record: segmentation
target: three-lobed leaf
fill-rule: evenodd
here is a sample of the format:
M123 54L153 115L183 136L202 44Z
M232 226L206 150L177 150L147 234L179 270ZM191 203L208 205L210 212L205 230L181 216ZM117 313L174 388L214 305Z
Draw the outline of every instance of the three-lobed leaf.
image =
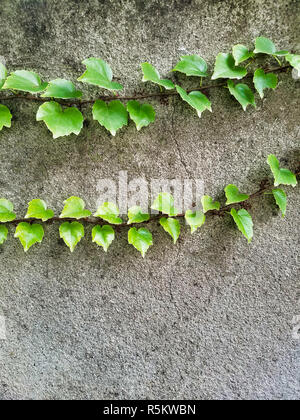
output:
M171 194L167 193L159 193L157 197L154 201L151 207L151 209L155 210L164 214L166 214L170 216L175 216L178 214L178 210L175 207L174 197Z
M5 66L0 61L0 88L1 90L5 82L7 75L7 71Z
M26 215L25 218L31 218L40 219L44 222L54 217L54 212L51 210L47 208L47 204L43 200L39 199L35 199L30 202L28 206L28 210Z
M68 108L64 110L62 109L61 105L54 101L50 101L43 104L39 107L36 117L36 121L44 121L47 127L52 133L54 139L59 138L57 137L67 136L73 133L77 135L79 134L83 126L83 121L84 119L82 114L77 108L73 107Z
M295 174L294 174L289 170L284 168L280 168L279 162L275 155L271 154L270 156L269 154L267 161L270 167L275 179L274 185L276 186L283 185L290 185L294 187L297 185L297 180Z
M181 61L177 63L177 64L173 70L173 71L177 71L183 73L188 76L208 77L207 68L207 64L205 60L201 57L198 55L183 55L185 56L181 56Z
M108 249L111 244L115 238L115 233L114 229L110 226L109 225L99 226L100 225L96 226L92 229L92 240L98 245L102 247L106 253Z
M104 60L98 58L90 57L92 58L85 59L82 63L86 66L86 70L83 75L78 78L78 82L79 81L90 84L99 86L99 87L113 91L117 90L121 90L124 88L120 83L112 82L113 74L111 68Z
M104 220L112 224L122 224L122 220L119 216L119 210L118 206L114 203L110 202L105 202L99 207L94 215L95 217L99 217Z
M86 218L92 215L90 211L85 209L85 203L81 198L73 196L64 201L64 208L60 216L60 218L72 218L80 220L78 219Z
M39 224L31 224L23 222L18 224L14 237L19 239L23 247L25 252L26 252L36 243L41 243L43 239L44 235L44 231L43 227Z
M167 233L169 233L173 239L175 245L179 237L181 228L178 220L173 218L166 218L164 217L160 219L160 224Z
M0 199L0 222L3 223L10 222L16 219L16 215L13 211L14 207L12 203L9 200L5 199Z
M233 81L232 80L228 80L227 84L229 91L241 105L245 112L248 105L253 105L251 106L256 107L255 99L254 94L248 85L240 83L235 85Z
M247 72L246 68L240 67L235 65L235 60L232 54L226 53L219 53L216 58L215 66L213 75L212 80L223 78L236 79L240 79L246 76Z
M81 240L84 236L84 228L82 224L78 222L65 222L60 226L59 230L60 234L60 238L64 240L65 244L70 248L71 252L73 252L76 246Z
M150 81L158 85L163 87L168 90L174 89L175 87L172 81L171 81L167 79L161 79L159 72L156 70L154 66L146 62L147 63L142 63L141 66L143 73L143 77L142 81L145 82Z
M234 46L233 45L232 54L234 58L236 66L254 56L254 53L250 51L249 50L247 47L241 44L238 44Z
M73 83L70 81L63 79L56 79L54 80L49 82L45 92L40 96L44 97L59 98L64 99L68 99L79 98L82 96L82 92L76 89Z
M0 103L0 131L2 130L4 126L8 128L12 127L11 126L11 123L12 115L9 109L5 105L1 105Z
M227 199L226 204L227 205L238 203L245 201L249 199L249 195L240 193L238 187L232 184L229 184L229 185L225 187L225 194Z
M194 212L191 210L187 210L185 214L185 219L188 224L191 228L191 232L192 234L197 231L198 227L199 228L205 223L206 217L204 213L200 211L196 211Z
M139 223L141 223L149 220L150 219L150 215L147 213L143 213L143 211L141 207L139 206L132 206L128 211L128 224Z
M133 245L141 254L144 259L146 253L149 248L149 247L153 245L153 240L152 235L148 229L144 228L137 229L134 227L128 231L128 240L129 244Z
M203 206L203 212L206 213L209 211L214 210L220 210L220 202L216 201L214 202L211 196L205 195L201 198L202 208Z
M253 237L253 223L251 215L244 209L240 209L238 212L236 209L232 208L231 211L231 215L233 218L238 228L247 239L249 243L250 243Z
M127 103L127 110L129 114L131 119L133 120L136 125L138 132L142 128L147 126L151 123L155 121L155 111L153 107L151 105L147 104L142 104L137 101L133 100L132 100Z
M108 103L101 100L97 100L93 106L93 119L98 121L100 125L104 126L114 137L116 135L117 131L128 124L128 114L126 109L124 105L119 100L115 100Z
M184 89L177 85L176 84L176 89L178 93L184 101L188 103L191 107L195 109L200 119L203 111L208 110L212 113L211 103L207 97L202 93L198 91L193 91L188 94L187 93Z
M287 203L287 197L285 192L281 189L274 189L273 188L272 193L275 199L276 203L280 209L282 213L283 218L284 217L286 213Z
M257 69L254 74L254 76L253 80L255 88L259 94L262 99L264 96L264 89L271 88L269 89L274 89L277 87L278 79L277 75L273 73L265 73L263 69Z
M257 37L255 41L255 48L254 52L255 54L260 53L266 54L274 56L286 56L289 52L285 50L277 51L276 48L275 44L269 39L265 37Z
M2 225L0 225L0 245L2 245L7 239L8 234L8 230L6 226Z
M7 89L23 91L31 93L36 93L44 91L47 87L47 83L41 81L40 76L36 73L30 71L22 70L17 70L9 75L6 80L4 84L3 89Z

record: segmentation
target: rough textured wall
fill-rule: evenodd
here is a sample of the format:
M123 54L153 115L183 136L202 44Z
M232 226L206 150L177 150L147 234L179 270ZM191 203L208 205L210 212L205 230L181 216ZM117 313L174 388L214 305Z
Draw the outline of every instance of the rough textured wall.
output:
M150 226L156 243L143 261L135 249L127 244L126 231L121 232L106 255L86 237L72 255L60 239L55 226L47 226L44 244L34 246L26 256L12 233L6 245L0 248L0 304L6 319L7 340L0 340L0 394L2 399L121 398L291 398L299 398L299 342L292 340L292 318L300 312L297 300L299 289L298 241L299 237L299 187L288 190L289 204L287 216L283 221L269 198L255 201L251 211L254 216L255 237L251 245L236 230L230 218L209 220L203 229L193 236L185 228L177 245L173 246L169 237L154 223ZM299 161L299 81L295 82L290 75L282 74L277 91L268 91L264 100L245 113L224 88L210 91L214 112L203 114L201 121L188 106L175 97L166 103L152 102L157 111L156 123L138 133L132 123L113 138L91 118L91 108L83 108L87 121L80 135L53 140L43 123L34 122L38 104L19 101L7 103L14 114L13 127L0 132L0 195L14 201L18 214L25 214L26 204L33 198L43 198L59 213L64 199L74 194L83 197L91 209L95 210L98 178L117 177L120 170L127 170L129 177L200 178L205 179L205 192L221 198L225 183L237 183L243 191L255 191L260 179L269 173L265 158L270 153L278 154L282 163ZM266 0L220 1L186 0L150 1L0 0L0 53L11 70L25 68L39 72L46 80L63 77L75 80L85 70L80 61L89 56L102 57L112 65L116 78L124 83L127 93L144 90L139 63L150 60L165 76L183 53L200 53L212 66L217 52L227 52L237 41L248 44L258 35L270 36L278 46L299 51L300 2L296 0L276 1ZM98 89L84 87L85 91L95 95ZM179 76L178 81L187 87L185 78ZM146 89L156 91L150 83Z

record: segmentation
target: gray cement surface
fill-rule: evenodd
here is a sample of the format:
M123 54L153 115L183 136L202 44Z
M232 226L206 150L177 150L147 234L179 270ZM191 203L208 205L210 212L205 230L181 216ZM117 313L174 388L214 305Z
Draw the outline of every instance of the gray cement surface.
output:
M299 291L299 188L288 188L288 212L284 221L270 198L256 200L251 210L255 225L255 235L251 246L236 230L230 217L211 220L192 237L186 227L177 245L154 223L150 226L155 242L144 261L135 249L128 244L123 230L106 254L86 237L72 255L60 240L55 226L47 226L45 240L25 254L10 228L10 236L6 244L0 247L0 315L5 317L6 340L0 340L0 399L7 399L178 399L296 399L300 398L299 375L299 341L292 337L293 319L300 314ZM113 138L91 118L91 107L82 109L87 120L80 135L53 140L43 123L34 121L38 104L22 101L6 102L14 116L12 128L0 132L0 196L13 200L19 215L25 214L27 203L34 198L42 198L59 214L63 200L73 194L84 198L90 208L95 211L98 179L110 177L116 178L120 170L127 170L130 178L142 175L146 178L202 178L205 182L205 192L223 200L222 191L226 183L235 183L244 191L255 192L261 178L269 174L266 158L272 152L292 166L299 162L299 100L300 82L293 80L290 74L281 74L277 91L268 91L256 108L244 112L225 89L210 90L214 113L204 113L201 119L185 104L176 97L165 103L153 100L157 113L156 123L138 133L132 123ZM164 76L169 76L186 87L197 82L168 73L182 54L198 53L208 61L212 71L216 53L229 51L236 42L250 44L259 34L271 37L278 47L300 52L300 2L296 0L264 1L259 0L225 1L182 0L154 1L0 0L0 52L10 70L26 68L40 73L46 81L61 77L75 81L85 68L80 62L91 55L100 57L111 63L117 80L126 85L125 93L156 90L155 86L142 84L139 64L144 61L152 62ZM97 88L81 86L89 97L101 93Z

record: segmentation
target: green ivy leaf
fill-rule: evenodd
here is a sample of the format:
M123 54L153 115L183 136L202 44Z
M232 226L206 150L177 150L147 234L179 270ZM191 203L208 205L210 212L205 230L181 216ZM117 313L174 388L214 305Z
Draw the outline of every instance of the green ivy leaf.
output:
M257 37L255 41L255 48L254 53L262 53L274 56L284 56L288 54L289 52L284 50L278 51L276 51L276 49L275 45L270 39L263 37Z
M150 123L155 121L155 111L151 105L147 104L140 104L138 101L132 100L127 103L127 111L129 112L130 118L135 122L138 132L143 127L147 127Z
M238 44L232 47L234 48L232 49L233 53L232 55L233 55L235 62L235 64L236 66L242 62L243 62L254 56L254 53L250 51L249 51L247 47L241 44Z
M94 242L98 245L103 247L103 248L106 253L108 249L111 244L115 238L115 233L114 229L110 226L109 225L105 225L103 226L95 226L92 231L92 236L93 242Z
M40 95L43 97L59 98L64 99L80 98L82 96L82 92L77 90L72 82L64 79L56 79L54 80L49 82L49 83L44 94Z
M238 228L242 233L248 240L249 244L250 243L253 237L253 223L251 215L244 209L242 209L238 211L236 209L232 208L231 210L231 214Z
M145 228L141 228L137 230L135 227L134 227L129 230L128 235L128 240L129 244L133 245L142 255L143 259L144 258L146 253L149 248L149 247L153 245L153 240L152 235L149 230Z
M191 210L187 210L185 214L185 219L191 228L191 232L192 234L197 231L197 229L203 225L205 223L206 217L203 212L199 211L194 212Z
M207 64L205 60L201 57L198 55L185 55L180 57L181 61L177 64L173 70L173 71L177 71L183 73L188 76L208 77L207 68Z
M246 76L247 72L246 68L235 66L235 62L234 58L232 54L226 53L219 53L217 56L215 64L214 72L212 78L212 80L223 78L236 79L240 79Z
M13 205L11 202L5 199L0 199L0 222L3 223L10 222L16 219L16 215L13 211L14 206Z
M285 192L281 189L274 189L273 188L272 193L275 199L276 203L280 209L282 213L283 218L284 217L286 213L287 201L287 197Z
M141 223L149 220L150 219L150 215L145 213L143 213L142 208L139 206L132 206L128 211L128 215L129 221L128 219L128 224L137 223Z
M167 79L161 79L160 76L159 72L155 69L155 67L148 63L142 63L141 65L143 73L143 77L142 81L145 82L150 81L158 85L163 87L168 90L174 89L175 87L172 81L171 81Z
M262 99L263 99L264 95L264 89L268 88L275 89L277 86L278 80L277 75L273 74L275 73L270 73L266 74L263 69L257 69L254 74L254 76L253 80L255 88L259 94Z
M79 134L83 126L83 117L81 112L77 108L73 107L68 108L63 111L61 105L54 101L50 101L43 104L39 107L36 118L37 121L44 121L47 127L52 133L54 139L59 138L57 137L67 136L73 133L77 135Z
M81 240L84 236L85 232L84 233L84 228L82 224L78 222L74 222L70 223L69 222L65 222L60 226L59 230L60 234L60 238L64 240L65 244L70 248L71 252L73 252L76 246Z
M7 71L5 66L0 62L0 88L1 90L5 82L7 75Z
M256 105L254 95L251 89L245 84L240 83L240 84L235 85L233 81L229 80L228 79L227 85L230 92L242 106L242 107L245 112L248 105L253 105L251 106L256 107Z
M275 155L270 154L272 155L269 155L267 161L270 167L275 179L274 185L276 186L283 185L292 185L294 188L297 184L297 180L295 175L290 171L288 169L280 168L279 162Z
M8 228L7 230L6 226L0 225L0 245L1 245L7 240L8 232Z
M77 219L86 218L92 215L90 211L85 209L85 203L81 198L75 197L73 196L64 201L64 208L60 216L60 218L72 218Z
M249 195L240 193L238 187L232 184L230 184L224 189L227 200L226 205L234 204L235 203L239 203L245 201L249 199Z
M289 54L285 56L286 60L291 64L291 66L295 68L300 72L300 55L293 54Z
M11 114L9 109L5 106L0 104L0 131L2 130L4 126L10 128L11 126L11 124L12 114Z
M160 224L166 232L170 234L173 239L175 245L180 235L180 224L178 220L173 218L166 218L164 217L160 219Z
M97 211L94 215L95 217L99 217L104 220L112 224L117 224L115 225L121 224L123 223L122 219L119 217L119 209L116 204L115 204L111 202L105 202L99 207Z
M159 193L159 194L153 203L151 207L151 209L156 210L164 214L166 214L170 216L174 216L178 215L178 211L175 207L174 199L172 195L168 193Z
M9 89L23 91L33 93L37 93L45 90L47 86L46 82L42 82L38 74L29 71L23 70L19 70L10 74L6 80L3 89Z
M98 86L112 91L117 90L122 90L123 86L120 84L112 81L113 75L112 71L110 67L106 62L101 59L93 57L86 59L82 62L86 67L87 69L83 75L78 78L78 81L82 81L82 82Z
M183 89L180 86L176 85L176 89L178 93L184 101L188 103L192 108L196 109L197 113L199 117L200 118L203 111L208 110L212 113L211 103L206 96L202 93L198 91L194 91L187 94L187 92Z
M105 127L114 137L117 131L124 126L128 124L128 114L126 109L124 105L118 100L112 101L107 104L107 103L101 100L97 100L93 106L93 119L98 121L100 125Z
M32 246L36 243L41 243L43 239L44 235L44 231L43 227L39 224L31 224L23 222L19 224L18 225L14 237L19 239L23 247L25 252L27 252L30 248Z
M214 202L211 196L206 195L201 198L202 208L203 206L203 212L206 213L211 210L220 210L220 202L216 201Z
M39 199L35 199L30 202L28 208L27 214L26 214L25 218L31 218L40 219L44 222L54 217L54 211L50 210L47 209L47 205L43 200Z

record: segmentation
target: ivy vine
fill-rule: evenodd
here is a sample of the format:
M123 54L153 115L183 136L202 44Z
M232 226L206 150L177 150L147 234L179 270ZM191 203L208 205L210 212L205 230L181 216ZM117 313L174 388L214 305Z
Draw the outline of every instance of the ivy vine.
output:
M77 80L83 83L87 83L113 92L114 96L103 96L97 99L82 99L82 92L76 88L72 81L61 79L52 80L48 83L42 81L39 75L31 71L23 70L14 71L8 75L5 66L0 62L0 90L10 90L10 95L0 96L0 101L15 99L32 100L42 102L36 114L36 120L44 122L55 138L73 134L78 135L83 127L84 118L80 109L84 105L93 104L92 111L93 119L97 121L114 136L123 127L128 125L129 116L139 130L155 121L155 111L152 105L139 102L142 100L156 97L178 95L196 111L199 117L205 110L212 111L212 103L205 94L207 90L218 87L227 87L230 94L240 103L245 111L249 105L256 107L255 95L251 87L245 83L235 83L233 79L252 79L256 91L262 99L265 89L275 89L278 84L278 78L276 74L294 67L300 72L300 55L293 54L285 50L277 51L276 47L270 39L263 37L258 37L255 41L255 47L253 51L246 46L240 44L233 46L232 53L219 53L216 58L214 69L211 79L229 79L218 84L202 85L202 80L209 77L208 66L205 60L198 55L183 55L172 71L182 73L189 77L200 77L200 87L188 91L168 79L163 79L155 67L149 63L142 63L143 82L152 82L160 87L160 93L141 94L131 97L118 97L118 92L124 88L121 84L113 81L113 74L109 65L100 58L87 58L83 62L87 70ZM271 69L258 68L252 73L248 73L247 67L252 63L255 57L263 54L273 57L280 65ZM7 106L0 104L0 130L11 127L12 114ZM281 61L283 57L288 64L283 65ZM26 95L18 93L26 91Z
M285 191L278 186L285 185L295 187L297 183L297 177L300 173L293 173L288 169L280 167L278 159L273 155L269 155L267 160L274 177L273 184L268 178L261 182L259 190L250 195L241 193L238 187L232 184L227 185L224 190L227 202L221 207L221 203L213 200L211 196L206 195L201 198L202 210L195 208L188 210L183 214L179 214L172 195L168 193L160 193L152 204L151 209L158 211L158 215L151 215L142 211L141 207L135 206L128 210L128 220L124 221L120 216L118 207L114 203L108 202L102 204L92 216L92 212L85 208L85 203L80 197L70 197L64 203L64 207L59 217L55 216L53 210L49 209L44 201L40 199L34 199L29 203L27 213L23 219L17 219L13 204L5 199L0 199L0 246L6 241L8 236L7 225L16 224L15 237L19 239L26 253L35 243L41 243L44 237L44 231L43 224L57 222L61 223L59 229L60 236L72 252L85 234L84 224L93 225L92 234L92 240L106 252L115 238L116 231L128 227L128 243L134 246L144 257L149 247L153 245L153 238L151 232L144 226L151 222L157 220L162 228L171 236L175 245L180 235L182 226L179 219L184 219L189 226L192 234L204 225L208 216L222 216L230 214L239 230L250 243L253 237L253 223L252 216L248 211L251 206L251 200L264 194L271 194L284 217L286 213L287 203L287 197Z

